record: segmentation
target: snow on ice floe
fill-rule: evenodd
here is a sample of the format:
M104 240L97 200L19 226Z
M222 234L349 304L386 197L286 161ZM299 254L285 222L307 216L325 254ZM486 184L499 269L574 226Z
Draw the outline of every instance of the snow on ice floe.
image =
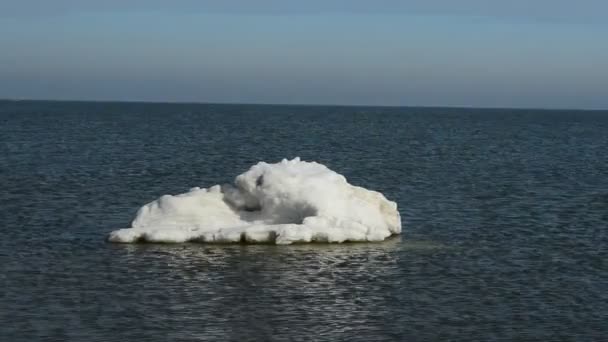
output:
M236 178L233 185L216 185L209 188L192 188L189 192L173 196L166 195L141 207L132 223L132 228L121 229L111 232L108 237L109 242L125 243L146 242L172 243L191 242L226 243L237 242L286 244L312 242L379 241L401 232L401 222L396 202L388 201L382 193L349 184L345 177L316 162L306 162L296 158L272 164L260 162Z

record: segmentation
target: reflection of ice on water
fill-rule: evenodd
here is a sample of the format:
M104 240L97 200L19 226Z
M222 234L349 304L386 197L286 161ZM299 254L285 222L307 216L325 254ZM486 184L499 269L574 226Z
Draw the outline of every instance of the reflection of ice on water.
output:
M405 281L400 265L405 257L420 258L443 247L432 242L403 239L397 236L382 243L302 244L286 246L266 245L212 245L190 244L174 245L160 244L112 245L117 251L126 253L119 258L129 264L129 269L152 273L161 278L162 288L146 290L162 292L169 312L179 312L179 317L190 317L194 320L210 320L216 323L208 329L223 329L214 333L221 333L228 339L246 339L249 333L261 338L280 332L307 329L312 325L317 326L319 336L341 329L356 329L380 331L382 327L374 317L391 317L394 306L387 303L393 300L390 296L400 292L401 282ZM393 324L388 321L381 324Z

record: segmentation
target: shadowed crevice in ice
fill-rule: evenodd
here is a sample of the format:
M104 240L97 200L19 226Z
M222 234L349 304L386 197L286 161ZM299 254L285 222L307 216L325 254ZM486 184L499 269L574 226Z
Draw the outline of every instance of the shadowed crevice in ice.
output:
M217 185L207 189L195 188L186 193L174 196L164 195L140 208L130 228L113 231L108 236L108 241L121 243L152 242L174 243L185 242L226 243L270 243L285 244L310 242L381 241L392 235L401 233L401 223L396 203L386 199L381 193L350 185L343 176L316 162L305 162L297 158L272 164L260 162L236 178L233 184Z

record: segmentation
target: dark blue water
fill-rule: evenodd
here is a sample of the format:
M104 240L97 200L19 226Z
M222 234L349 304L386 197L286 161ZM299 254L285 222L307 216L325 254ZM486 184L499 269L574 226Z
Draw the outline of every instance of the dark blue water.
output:
M92 341L243 340L454 341L600 341L608 332L608 112L394 108L37 102L0 102L0 341ZM128 225L139 206L163 194L184 192L191 187L228 182L259 160L272 162L297 156L323 163L346 176L351 183L378 190L399 204L404 223L404 236L383 243L365 244L274 246L265 245L115 245L104 242L107 232Z

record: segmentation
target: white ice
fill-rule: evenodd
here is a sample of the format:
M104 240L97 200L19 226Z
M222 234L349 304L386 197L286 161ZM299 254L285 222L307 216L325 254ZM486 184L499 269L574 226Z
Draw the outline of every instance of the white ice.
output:
M401 232L401 222L396 203L386 199L383 194L349 184L345 177L316 162L306 162L296 158L273 164L261 162L253 166L246 172L236 177L234 185L214 186L207 189L197 187L184 194L164 196L140 208L130 228L117 230L109 233L108 241L121 243L156 242L168 243L193 242L225 243L234 242L290 244L308 242L382 241L390 236Z

